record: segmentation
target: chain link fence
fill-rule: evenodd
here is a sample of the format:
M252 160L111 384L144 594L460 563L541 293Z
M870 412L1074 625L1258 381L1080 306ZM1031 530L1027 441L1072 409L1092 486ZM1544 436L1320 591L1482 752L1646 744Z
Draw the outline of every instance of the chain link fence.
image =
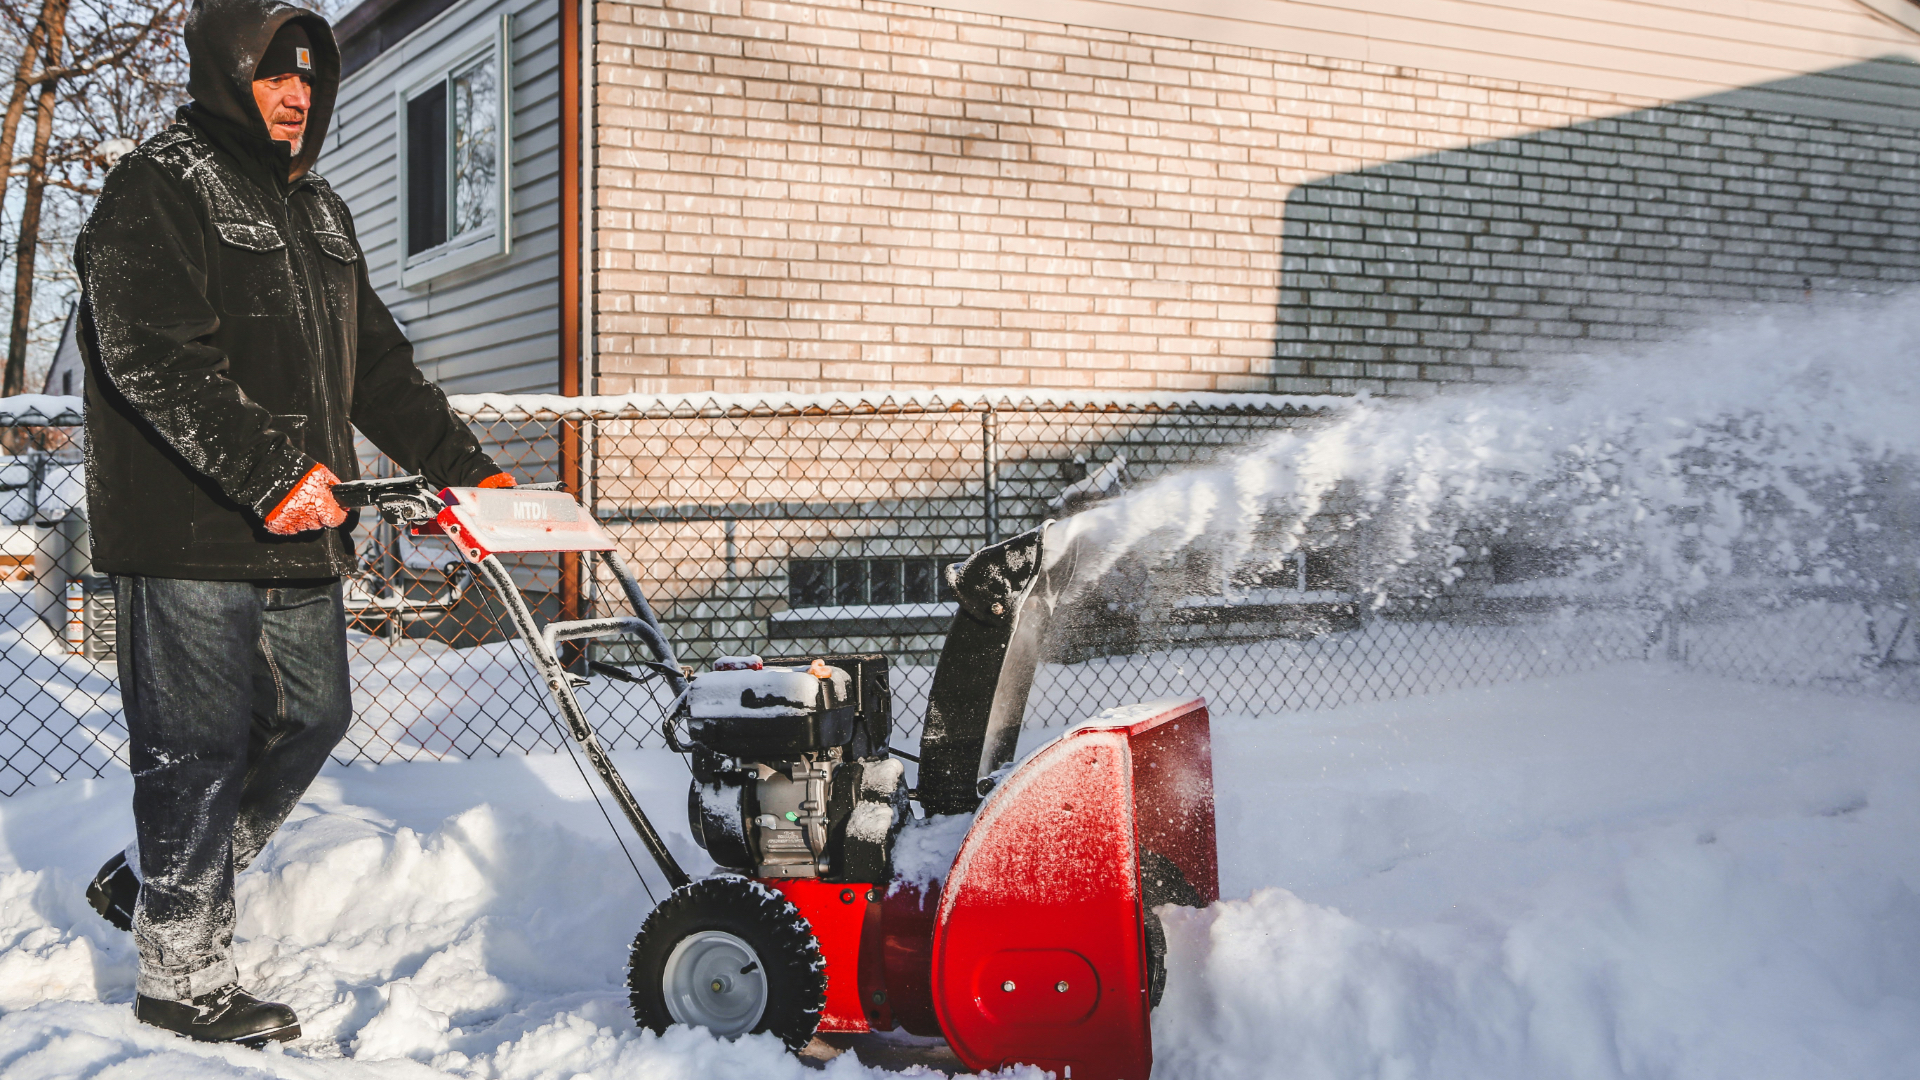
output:
M455 401L498 462L522 481L563 480L583 493L650 595L685 664L699 670L717 656L880 652L890 657L899 738L915 741L944 632L955 613L940 568L980 548L1167 474L1209 462L1272 432L1328 422L1337 399L1126 397L1043 403L1002 399L566 399L487 396ZM1920 699L1920 673L1909 601L1825 591L1732 590L1673 608L1561 595L1550 577L1531 578L1494 556L1466 567L1453 591L1436 602L1374 606L1350 591L1336 558L1309 551L1230 596L1207 595L1190 565L1124 563L1107 585L1057 612L1027 711L1029 725L1068 724L1109 705L1203 693L1218 713L1273 714L1580 671L1623 660L1659 659L1748 681ZM126 734L115 683L112 583L89 566L76 399L47 398L1 415L0 504L6 615L0 631L0 795L70 776L96 776L124 757ZM374 519L355 526L361 571L346 582L357 720L336 757L377 762L560 749L545 692L488 597L442 540L413 540ZM563 555L516 560L514 576L543 618L586 616L619 590ZM595 679L580 697L611 747L658 745L659 691ZM362 473L393 476L395 466L367 447ZM629 645L596 645L614 663Z

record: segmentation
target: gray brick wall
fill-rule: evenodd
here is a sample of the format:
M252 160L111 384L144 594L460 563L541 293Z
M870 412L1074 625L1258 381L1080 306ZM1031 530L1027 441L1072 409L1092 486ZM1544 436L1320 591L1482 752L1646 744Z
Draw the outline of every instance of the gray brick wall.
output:
M1284 200L1298 185L1451 146L1618 115L1653 103L1619 95L871 0L600 0L596 5L595 354L603 392L881 391L901 386L1252 391L1283 389L1273 372Z
M1275 390L1421 392L1440 382L1511 379L1530 359L1549 354L1606 349L1620 342L1669 338L1705 317L1754 303L1799 302L1834 293L1882 292L1920 279L1920 132L1696 103L1643 110L1334 175L1298 186L1286 198L1274 373Z
M1920 113L1920 67L1876 60L1671 106L1635 96L871 0L597 0L594 347L603 392L879 391L897 387L1414 393L1447 381L1509 378L1530 356L1663 335L1728 305L1916 280L1916 130L1842 121Z

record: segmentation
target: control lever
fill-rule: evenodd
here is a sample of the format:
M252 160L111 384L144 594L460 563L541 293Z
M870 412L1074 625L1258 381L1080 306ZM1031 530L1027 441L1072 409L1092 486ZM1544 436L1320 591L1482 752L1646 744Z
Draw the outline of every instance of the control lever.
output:
M391 478L344 481L333 486L331 492L336 502L344 509L376 507L385 521L392 525L401 526L433 519L445 506L424 479L418 476L403 476Z

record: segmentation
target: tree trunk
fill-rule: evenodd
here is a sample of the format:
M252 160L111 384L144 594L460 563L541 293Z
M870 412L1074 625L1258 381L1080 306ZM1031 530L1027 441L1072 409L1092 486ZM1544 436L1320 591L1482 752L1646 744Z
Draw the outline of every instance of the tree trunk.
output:
M50 78L41 83L36 112L34 140L28 161L27 185L22 209L16 258L11 335L0 396L9 396L25 392L27 339L30 329L36 258L58 80ZM45 66L50 69L61 63L68 0L45 0L41 23L45 30Z
M23 48L11 87L4 118L0 123L0 160L6 167L0 174L0 201L3 201L10 184L12 160L19 124L32 88L26 81L45 44L47 7L56 0L43 0L41 11Z

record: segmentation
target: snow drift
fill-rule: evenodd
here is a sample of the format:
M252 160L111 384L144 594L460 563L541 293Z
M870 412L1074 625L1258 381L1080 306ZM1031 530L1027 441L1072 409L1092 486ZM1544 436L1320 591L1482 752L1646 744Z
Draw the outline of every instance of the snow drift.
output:
M1920 717L1910 705L1753 688L1655 665L1628 664L1595 673L1304 714L1215 718L1224 902L1204 911L1168 909L1170 987L1155 1020L1156 1078L1739 1077L1750 1080L1914 1075L1920 1061L1920 799ZM332 768L240 885L239 965L249 984L297 1005L309 1034L283 1054L196 1046L131 1021L132 944L83 907L84 880L128 830L125 776L32 789L0 806L0 1075L27 1078L112 1074L145 1077L799 1077L816 1074L765 1036L724 1044L682 1029L658 1039L633 1027L621 983L627 947L649 903L566 757ZM665 751L620 751L619 762L648 806L670 806L681 795L685 769ZM830 1077L881 1075L868 1061L900 1050L875 1038L827 1064ZM690 865L697 852L676 829L667 839Z

